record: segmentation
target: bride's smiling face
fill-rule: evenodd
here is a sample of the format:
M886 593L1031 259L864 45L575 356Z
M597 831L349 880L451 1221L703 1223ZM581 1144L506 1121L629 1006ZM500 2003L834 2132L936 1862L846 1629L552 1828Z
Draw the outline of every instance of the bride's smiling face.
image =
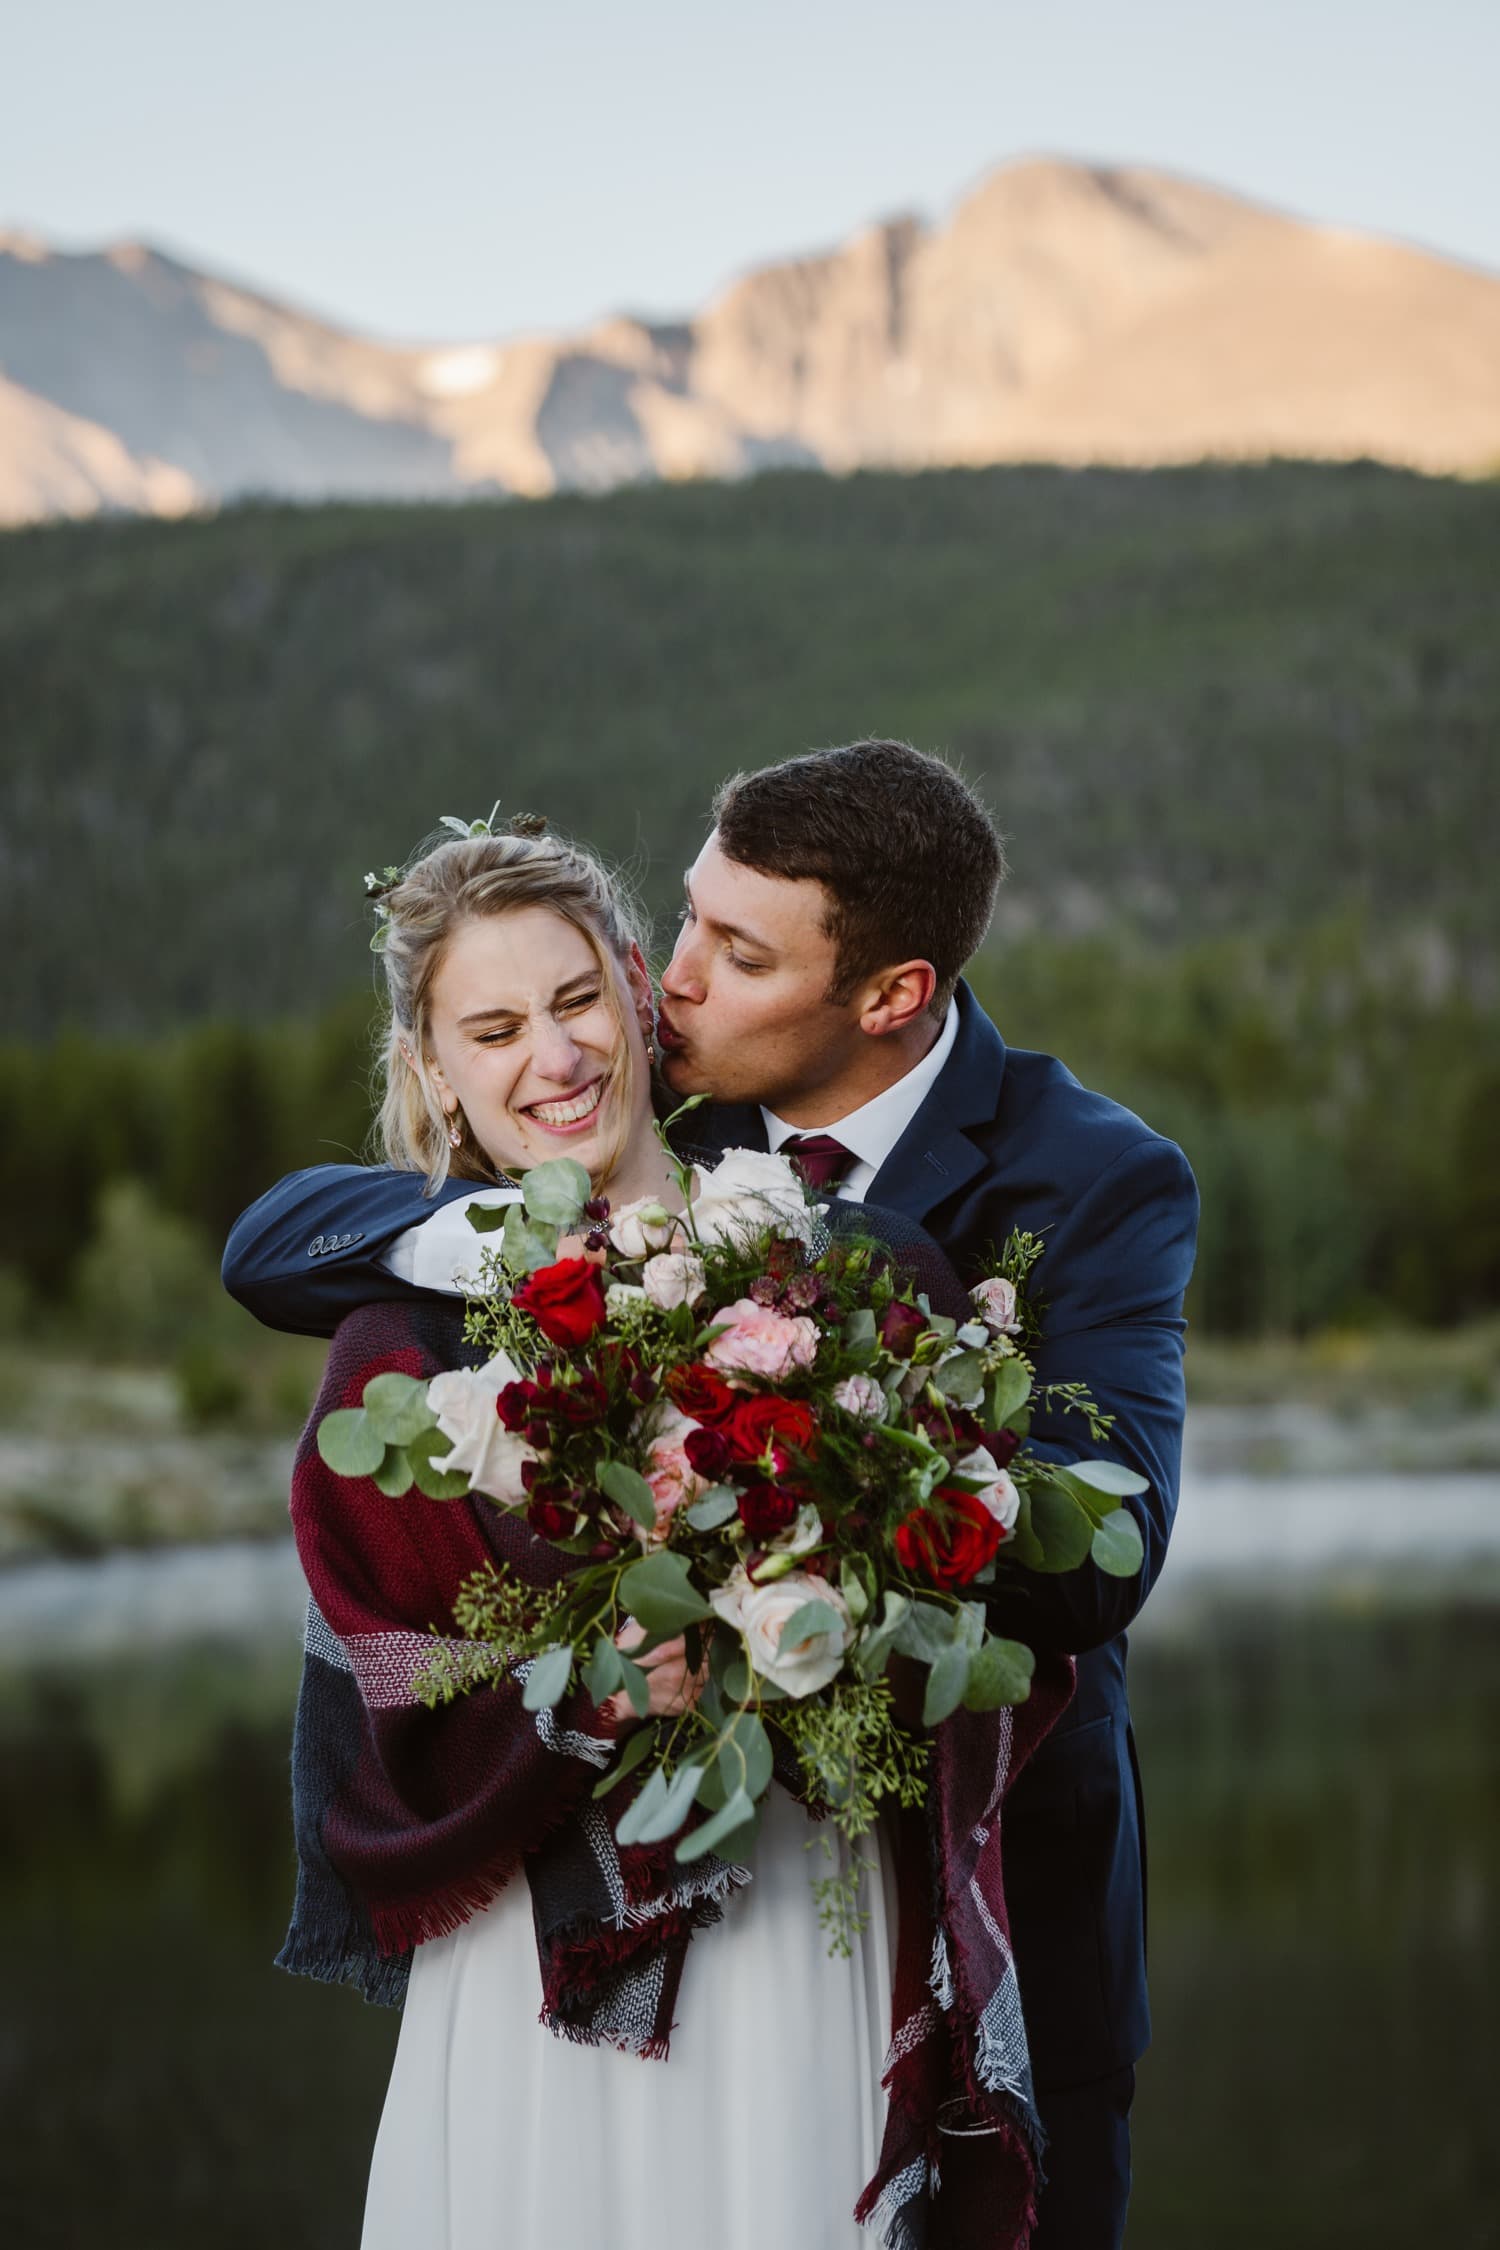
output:
M546 907L534 906L464 922L452 935L428 992L426 1059L447 1111L457 1106L489 1160L501 1171L518 1172L563 1154L577 1160L597 1179L622 1148L650 1126L650 1086L643 1045L651 1008L650 978L637 956L624 967L602 965L587 937L574 924Z

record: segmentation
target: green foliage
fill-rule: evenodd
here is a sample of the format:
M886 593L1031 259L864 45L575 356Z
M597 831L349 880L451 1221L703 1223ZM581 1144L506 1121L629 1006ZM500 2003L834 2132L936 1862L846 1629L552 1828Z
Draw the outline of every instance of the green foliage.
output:
M955 753L995 806L1014 865L973 981L1012 1044L1043 1047L1183 1143L1205 1194L1193 1323L1223 1336L1456 1320L1500 1306L1500 1174L1488 1155L1500 1093L1491 845L1500 655L1489 592L1500 575L1500 489L1370 468L1285 465L1155 472L1001 470L839 480L792 475L509 506L231 509L208 521L50 525L0 536L0 712L7 867L0 926L27 969L0 997L0 1151L7 1263L42 1310L73 1290L102 1189L138 1179L156 1211L199 1228L208 1257L238 1213L286 1170L360 1153L369 1125L370 1004L361 981L361 877L432 829L435 804L470 802L505 743L502 812L533 802L639 871L649 905L667 907L720 774L870 726ZM140 1349L178 1350L192 1327L173 1319L139 1328Z
M200 1227L162 1210L139 1181L121 1180L107 1187L99 1199L96 1229L78 1264L73 1295L76 1320L84 1342L103 1356L170 1358L192 1345L201 1345L223 1322L227 1308L218 1284L215 1260Z

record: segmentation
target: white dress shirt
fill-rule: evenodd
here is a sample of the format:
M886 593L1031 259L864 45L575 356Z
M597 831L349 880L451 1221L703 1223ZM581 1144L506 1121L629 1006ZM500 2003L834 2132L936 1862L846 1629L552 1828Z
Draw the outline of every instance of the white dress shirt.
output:
M838 1139L857 1159L835 1191L844 1200L860 1202L926 1097L951 1052L958 1030L957 1001L951 1001L939 1038L925 1056L899 1080L850 1114L815 1128ZM443 1205L426 1220L402 1232L381 1255L379 1262L396 1277L424 1290L470 1295L478 1292L477 1266L480 1249L490 1238L476 1234L466 1218L471 1205L498 1207L520 1200L518 1189L495 1187ZM811 1129L792 1125L762 1106L768 1146L774 1153L790 1138Z
M762 1105L761 1113L770 1150L777 1152L788 1139L807 1133L826 1134L838 1140L857 1159L843 1179L827 1192L847 1201L863 1202L882 1165L887 1160L931 1089L950 1054L957 1036L959 1019L956 1000L951 1000L939 1037L927 1054L909 1071L873 1099L843 1117L812 1128L792 1125Z

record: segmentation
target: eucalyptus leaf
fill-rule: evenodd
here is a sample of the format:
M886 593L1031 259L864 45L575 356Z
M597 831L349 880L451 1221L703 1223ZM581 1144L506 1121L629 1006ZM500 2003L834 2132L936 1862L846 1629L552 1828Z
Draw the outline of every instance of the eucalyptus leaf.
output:
M624 1688L637 1719L643 1719L648 1715L650 1704L650 1689L648 1677L643 1668L622 1653L621 1659Z
M625 1685L625 1675L621 1653L612 1639L602 1633L596 1640L583 1676L589 1694L596 1705L600 1705Z
M465 1214L468 1224L476 1233L484 1235L502 1231L506 1223L508 1212L514 1205L494 1205L470 1201L466 1206Z
M991 1381L987 1408L991 1427L1004 1427L1025 1404L1031 1394L1032 1378L1024 1362L1016 1357L1001 1362Z
M698 1530L711 1530L726 1522L737 1514L738 1496L730 1486L717 1485L711 1487L685 1511L686 1521Z
M1090 1460L1068 1464L1069 1475L1095 1490L1119 1497L1144 1493L1149 1489L1149 1480L1121 1464L1105 1460Z
M644 1726L630 1735L618 1760L600 1777L591 1794L596 1801L605 1797L647 1757L656 1745L658 1734L656 1726Z
M852 1623L859 1626L869 1614L872 1604L872 1587L873 1573L867 1557L845 1556L840 1565L840 1585Z
M668 1783L663 1800L644 1823L637 1827L631 1840L644 1845L665 1840L682 1826L694 1805L701 1768L695 1763L686 1763L678 1767Z
M815 1599L806 1601L785 1621L778 1637L778 1646L789 1653L806 1641L843 1632L843 1621L830 1603Z
M896 1643L897 1636L910 1605L909 1599L894 1588L887 1588L884 1595L882 1617L876 1625L867 1629L855 1648L853 1665L863 1679L874 1679L883 1668Z
M506 1267L513 1272L525 1273L530 1270L527 1257L527 1241L528 1231L523 1207L518 1201L506 1207L502 1227L501 1256Z
M528 1217L533 1221L567 1230L576 1225L593 1190L589 1174L576 1160L563 1157L542 1163L527 1172L522 1183L523 1200Z
M418 1434L406 1447L417 1487L425 1497L438 1500L452 1500L466 1495L470 1488L468 1477L464 1474L443 1469L442 1463L451 1450L450 1439L435 1424Z
M643 1830L661 1810L667 1800L669 1784L665 1772L659 1766L649 1774L640 1790L623 1812L615 1827L616 1842L623 1847L639 1840Z
M388 1371L371 1379L364 1390L364 1406L372 1426L388 1446L405 1446L424 1429L434 1425L436 1417L428 1404L426 1383L398 1372Z
M967 1687L973 1651L961 1642L955 1642L940 1652L930 1667L924 1697L922 1717L926 1726L937 1726L958 1708Z
M1034 1653L1022 1643L991 1637L971 1656L968 1680L963 1699L966 1708L980 1711L1018 1704L1028 1699L1035 1663Z
M387 1447L381 1466L373 1474L372 1479L378 1490L388 1497L400 1497L410 1490L414 1481L413 1467L405 1450L398 1446Z
M653 1530L656 1522L655 1500L650 1487L643 1476L623 1462L611 1459L599 1472L598 1482L607 1497L623 1509L640 1528Z
M523 1687L522 1699L523 1707L532 1712L554 1707L566 1693L573 1663L571 1646L557 1646L546 1650L534 1659Z
M751 1821L755 1809L747 1792L742 1788L734 1791L722 1808L677 1843L675 1857L680 1862L688 1862L704 1855Z
M753 1802L763 1795L771 1780L773 1757L769 1736L759 1716L753 1710L735 1713L718 1740L717 1760L727 1795L741 1787Z
M326 1465L336 1473L351 1478L371 1476L381 1466L386 1450L385 1440L377 1433L362 1407L336 1410L323 1417L317 1432L318 1450Z
M1093 1522L1075 1496L1061 1484L1050 1481L1034 1483L1030 1493L1030 1529L1041 1554L1040 1569L1046 1573L1057 1573L1076 1568L1088 1558L1093 1536Z
M984 1357L978 1350L963 1350L933 1370L932 1379L935 1388L945 1397L964 1407L976 1407L984 1396Z
M681 1555L662 1549L627 1567L619 1582L620 1599L648 1632L670 1635L680 1632L686 1625L714 1616L710 1605L691 1583L687 1562Z
M900 1620L895 1635L895 1646L900 1652L931 1664L955 1642L955 1621L953 1611L919 1599L911 1602Z
M1122 1507L1109 1515L1094 1530L1091 1548L1092 1558L1099 1569L1110 1577L1133 1578L1141 1569L1144 1558L1143 1538L1138 1521L1129 1509Z

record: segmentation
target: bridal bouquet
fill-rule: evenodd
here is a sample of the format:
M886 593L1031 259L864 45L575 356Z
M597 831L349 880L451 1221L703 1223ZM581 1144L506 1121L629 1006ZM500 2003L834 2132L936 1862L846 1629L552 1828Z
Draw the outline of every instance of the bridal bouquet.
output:
M526 1174L519 1203L470 1215L498 1243L485 1249L465 1328L487 1359L424 1382L390 1371L369 1381L361 1405L324 1417L318 1447L333 1471L441 1502L475 1491L522 1517L560 1556L555 1583L537 1586L493 1564L467 1580L454 1610L458 1631L414 1682L428 1703L517 1678L528 1710L553 1709L580 1681L597 1704L622 1693L644 1720L649 1686L636 1654L681 1634L702 1688L691 1708L630 1731L595 1796L640 1775L615 1830L620 1845L675 1842L676 1859L746 1856L775 1764L852 1842L872 1829L882 1801L922 1803L927 1741L897 1715L891 1660L911 1660L924 1724L1025 1700L1034 1664L1030 1649L988 1631L983 1594L1002 1570L1066 1571L1090 1555L1105 1572L1132 1576L1142 1560L1139 1527L1121 1500L1145 1481L1109 1461L1047 1464L1023 1446L1037 1392L1026 1346L1037 1330L1025 1287L1042 1245L1015 1233L962 1323L933 1311L873 1237L830 1237L798 1175L780 1156L737 1150L710 1172L679 1166L682 1212L648 1201L612 1211L574 1161L549 1161ZM845 1946L859 1915L855 1870L815 1885L836 1946ZM1097 1443L1109 1428L1079 1385L1049 1386L1049 1403L1079 1412ZM646 1636L627 1654L616 1639L629 1620Z

